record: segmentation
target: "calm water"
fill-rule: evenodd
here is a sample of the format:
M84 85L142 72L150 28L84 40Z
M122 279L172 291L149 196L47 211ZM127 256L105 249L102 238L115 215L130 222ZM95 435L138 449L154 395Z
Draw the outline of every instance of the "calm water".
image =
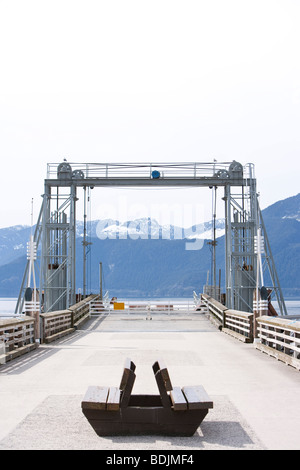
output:
M15 306L18 298L0 298L0 317L9 315L14 313ZM288 315L300 315L300 299L295 300L286 300L286 306ZM191 306L193 302L192 296L191 299L176 299L178 303L185 302L186 304L188 301ZM158 302L162 301L167 302L169 301L174 302L175 299L154 299ZM131 302L137 301L146 302L150 299L132 299ZM275 309L277 310L277 302L274 301L273 304Z
M14 313L15 308L17 300L17 298L0 298L0 316L9 314Z
M285 300L286 307L288 315L300 315L300 300ZM272 303L276 311L279 312L278 305L276 301L272 302Z

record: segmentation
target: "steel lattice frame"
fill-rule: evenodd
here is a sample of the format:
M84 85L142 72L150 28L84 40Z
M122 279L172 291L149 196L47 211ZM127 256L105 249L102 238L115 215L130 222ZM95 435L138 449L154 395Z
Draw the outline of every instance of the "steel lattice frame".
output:
M164 186L175 187L181 186L198 187L224 187L225 215L226 222L225 241L226 289L226 304L228 308L247 311L253 311L253 291L256 285L257 257L254 251L254 239L260 226L265 231L257 199L256 181L252 163L244 166L234 160L233 162L213 163L135 164L95 164L90 163L84 164L63 162L59 164L48 164L48 168L40 220L37 227L35 237L41 240L40 275L40 289L44 294L41 308L44 312L64 309L75 303L76 291L76 274L75 270L76 260L76 212L77 188L99 187L160 187ZM273 259L268 245L267 262L272 274L273 287L280 305L281 314L286 313L285 307ZM21 290L18 305L21 305Z

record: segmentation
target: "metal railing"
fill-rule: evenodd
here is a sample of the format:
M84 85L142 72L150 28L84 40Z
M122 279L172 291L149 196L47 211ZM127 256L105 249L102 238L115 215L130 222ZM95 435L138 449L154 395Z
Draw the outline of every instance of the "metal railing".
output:
M35 322L34 318L26 316L19 318L0 319L0 364L2 364L36 348L38 344L35 337Z
M105 315L122 313L127 315L134 314L140 314L144 315L150 313L152 314L157 313L157 314L162 313L170 315L175 314L184 314L195 313L197 306L194 301L183 301L169 300L161 301L153 299L145 301L129 301L131 300L111 302L106 297L101 301L98 297L89 302L90 308L90 315Z
M69 162L64 165L66 173L70 167L77 177L92 178L103 178L107 179L118 178L153 178L153 171L159 172L161 178L176 178L180 177L187 178L212 177L219 174L223 175L225 172L226 178L232 162L217 162L165 163L85 163ZM57 171L61 164L57 163L47 163L47 179L57 178Z
M104 295L102 300L100 299L100 295L95 295L89 302L89 315L108 314L110 310L110 306L109 293L107 290Z
M133 314L138 313L145 314L145 312L149 314L156 313L162 313L170 315L172 313L177 312L181 309L175 307L174 304L169 301L165 302L156 302L153 300L148 302L135 304L131 303L127 304L124 311L128 314Z

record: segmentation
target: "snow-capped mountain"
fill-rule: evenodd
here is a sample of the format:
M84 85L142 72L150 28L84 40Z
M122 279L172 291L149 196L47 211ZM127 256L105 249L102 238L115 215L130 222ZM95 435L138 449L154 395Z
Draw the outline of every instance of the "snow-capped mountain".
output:
M0 229L0 265L3 265L20 256L26 254L27 244L29 240L31 229L29 226L23 225L17 225L9 227Z
M121 222L110 219L87 222L87 239L92 242L89 258L91 277L97 284L99 265L99 261L102 260L106 278L106 289L117 289L125 295L133 294L138 297L143 295L176 296L190 295L193 290L200 288L207 281L207 273L211 268L211 246L207 243L195 243L192 239L212 240L212 222L210 221L187 228L159 224L158 221L143 218L130 221ZM279 278L284 295L300 298L299 274L300 256L300 194L277 202L262 211ZM21 225L0 229L0 297L18 295L26 261L26 248L32 228ZM216 253L218 268L224 272L224 220L220 219L216 221L216 235L219 239ZM77 260L79 268L76 276L78 287L82 287L82 255L83 221L77 221Z
M293 196L283 200L281 200L268 207L263 211L264 215L264 218L281 218L282 220L289 219L300 222L300 193L295 196Z
M124 239L128 238L137 239L167 239L171 240L180 239L212 239L212 222L207 222L199 224L186 228L181 227L169 224L161 225L155 219L145 218L140 218L129 221L121 222L110 219L95 221L87 223L86 230L87 236L92 238L96 237L100 239ZM225 230L225 222L223 218L216 221L216 237L224 236ZM83 237L84 227L82 221L77 224L77 237Z
M101 240L108 239L162 239L166 240L197 239L212 239L212 222L207 222L193 226L188 228L184 228L172 225L161 225L155 219L145 218L140 218L131 221L121 222L112 219L96 220L87 222L86 227L86 234L87 238L97 238ZM6 264L14 260L23 255L26 255L27 243L29 239L32 227L21 225L14 226L0 229L0 265ZM223 218L216 221L216 236L219 237L225 234L225 227ZM77 221L76 228L77 238L83 238L84 234L84 225L83 221Z

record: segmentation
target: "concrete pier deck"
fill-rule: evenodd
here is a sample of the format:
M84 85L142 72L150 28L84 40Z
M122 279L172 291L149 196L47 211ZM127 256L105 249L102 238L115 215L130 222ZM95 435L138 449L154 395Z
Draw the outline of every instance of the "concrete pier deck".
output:
M123 450L258 450L279 450L300 449L300 372L270 357L255 349L253 344L244 344L220 331L202 314L174 315L153 315L151 320L145 315L125 315L119 312L106 317L93 317L74 333L48 345L41 345L38 349L0 367L0 449L56 449L77 450L84 449ZM152 363L161 356L168 367L173 385L181 386L202 384L215 404L193 437L144 436L100 437L96 435L81 411L81 401L88 385L119 385L125 357L130 357L136 364L136 380L133 393L159 393L152 370Z

